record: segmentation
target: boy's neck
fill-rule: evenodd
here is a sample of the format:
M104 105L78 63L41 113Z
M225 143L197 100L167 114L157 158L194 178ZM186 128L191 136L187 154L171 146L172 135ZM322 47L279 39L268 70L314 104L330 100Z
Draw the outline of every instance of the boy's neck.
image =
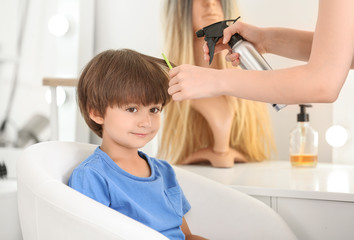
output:
M132 148L126 148L121 146L115 145L117 146L110 146L103 141L100 147L102 151L104 151L112 160L116 162L123 161L131 159L135 159L140 156L138 154L138 149Z
M138 153L138 149L131 148L131 149L126 148L117 146L115 147L109 147L102 142L102 145L100 146L101 150L105 152L120 168L129 173L135 176L140 177L149 177L151 174L150 166L146 160L140 157Z

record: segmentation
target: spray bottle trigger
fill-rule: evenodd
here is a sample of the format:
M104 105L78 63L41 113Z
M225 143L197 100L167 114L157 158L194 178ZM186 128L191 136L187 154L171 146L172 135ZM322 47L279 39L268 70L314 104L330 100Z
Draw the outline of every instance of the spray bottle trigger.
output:
M207 43L209 50L209 55L210 59L209 61L209 65L211 64L213 59L215 50L215 46L218 41L221 37L217 37L211 38L205 37L205 39L207 42Z
M214 23L201 29L196 32L197 37L201 37L205 36L205 41L206 41L209 48L209 54L210 58L209 65L212 62L215 50L215 46L219 39L223 37L223 33L224 29L228 27L227 22L231 22L229 21L235 22L238 18L234 20L226 20Z

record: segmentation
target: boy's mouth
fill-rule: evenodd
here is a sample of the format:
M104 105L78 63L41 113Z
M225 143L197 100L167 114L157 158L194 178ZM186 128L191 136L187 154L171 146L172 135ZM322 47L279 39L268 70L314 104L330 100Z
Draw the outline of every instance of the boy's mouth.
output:
M143 138L149 135L149 133L132 133L133 135Z

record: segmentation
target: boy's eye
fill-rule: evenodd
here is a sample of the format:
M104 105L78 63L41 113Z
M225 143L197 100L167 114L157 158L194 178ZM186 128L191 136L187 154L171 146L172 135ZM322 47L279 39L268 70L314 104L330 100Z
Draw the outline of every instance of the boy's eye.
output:
M130 112L134 113L132 112L137 112L137 108L133 107L130 107L126 109L126 111Z
M154 107L155 108L151 108L150 111L152 113L156 113L160 112L160 108Z

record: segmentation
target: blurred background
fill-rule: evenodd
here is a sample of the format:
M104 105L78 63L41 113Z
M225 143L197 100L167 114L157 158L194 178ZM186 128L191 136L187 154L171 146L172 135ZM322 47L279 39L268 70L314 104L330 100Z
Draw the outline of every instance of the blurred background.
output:
M163 39L161 11L163 0L147 1L143 0L0 0L0 213L0 239L22 239L17 214L16 187L16 161L24 148L37 142L52 140L87 142L100 144L100 139L90 132L78 111L75 94L75 86L54 86L50 87L43 83L43 79L54 78L77 79L84 65L95 55L108 49L130 48L145 54L160 57L163 50ZM319 133L319 149L318 158L320 162L354 164L354 142L352 137L354 133L354 76L351 70L338 100L332 104L313 104L313 108L308 109L310 116L310 123ZM316 19L318 0L309 1L305 0L236 0L243 21L259 26L268 27L286 27L307 30L314 30ZM289 133L296 125L297 114L299 110L298 105L290 105L278 112L269 106L278 154L273 156L273 160L289 161ZM304 63L266 54L266 59L275 70ZM142 149L153 157L157 152L157 137ZM57 98L57 103L50 103Z
M147 1L141 0L115 0L0 0L0 121L1 125L0 148L8 154L10 148L16 151L33 143L52 139L50 124L51 118L50 91L48 86L43 86L43 78L77 78L84 65L95 55L107 49L130 48L159 58L163 49L163 37L161 15L162 0ZM354 130L354 109L351 104L353 100L354 81L347 80L338 101L333 104L313 104L313 108L309 109L310 123L319 133L319 162L354 163L354 141L349 137L340 147L332 147L325 139L326 131L333 125L342 125L350 136ZM318 1L265 0L237 0L243 22L268 27L274 26L313 30L315 25ZM57 88L58 108L58 140L90 142L99 144L100 140L89 131L77 110L74 87L63 86ZM291 105L279 112L270 109L278 152L274 159L288 161L289 133L296 124L296 115L300 108L296 105ZM271 55L264 56L275 70L303 63ZM151 155L157 154L157 139L144 148ZM7 157L1 154L0 161L6 161ZM352 70L348 78L353 79ZM337 136L331 136L332 141Z

